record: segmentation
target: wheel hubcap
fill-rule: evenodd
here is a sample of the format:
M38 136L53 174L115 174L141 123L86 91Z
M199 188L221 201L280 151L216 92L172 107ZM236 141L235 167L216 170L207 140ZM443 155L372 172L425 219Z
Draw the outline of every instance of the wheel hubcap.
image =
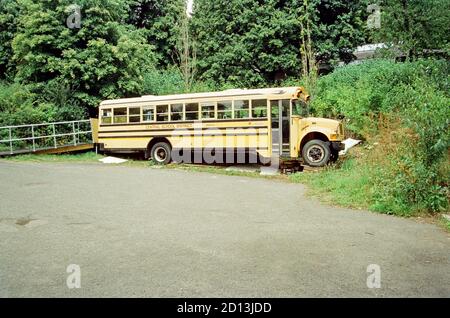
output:
M163 162L165 161L167 157L167 153L165 149L162 147L158 147L155 151L155 160L159 162Z
M307 152L307 156L310 161L314 163L320 162L324 159L325 155L325 152L323 148L317 145L313 145L315 146L310 147Z

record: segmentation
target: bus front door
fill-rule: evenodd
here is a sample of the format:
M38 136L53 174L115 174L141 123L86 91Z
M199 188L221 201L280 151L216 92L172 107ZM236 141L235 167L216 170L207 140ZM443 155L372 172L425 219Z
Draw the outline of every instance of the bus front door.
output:
M290 157L290 100L270 100L271 114L272 142L272 157Z

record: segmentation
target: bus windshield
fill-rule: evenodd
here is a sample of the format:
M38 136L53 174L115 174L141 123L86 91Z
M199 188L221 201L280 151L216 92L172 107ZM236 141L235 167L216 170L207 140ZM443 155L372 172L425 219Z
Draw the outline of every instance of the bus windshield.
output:
M308 103L302 100L292 100L292 115L296 116L307 117L309 116L309 108Z

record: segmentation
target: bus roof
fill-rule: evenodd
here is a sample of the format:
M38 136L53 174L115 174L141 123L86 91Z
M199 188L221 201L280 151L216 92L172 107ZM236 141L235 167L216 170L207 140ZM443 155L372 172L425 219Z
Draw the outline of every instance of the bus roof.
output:
M199 99L208 98L222 98L244 96L261 95L261 97L266 96L273 96L277 98L296 98L305 90L301 87L281 87L279 88L249 89L233 89L217 92L195 93L187 94L165 95L160 96L150 95L146 95L141 97L109 100L103 101L100 106L116 105L132 103L153 102L165 102L177 100Z

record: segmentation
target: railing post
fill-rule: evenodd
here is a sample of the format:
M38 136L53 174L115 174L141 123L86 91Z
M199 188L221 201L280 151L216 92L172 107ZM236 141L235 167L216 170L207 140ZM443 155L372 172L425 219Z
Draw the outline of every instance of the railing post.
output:
M76 138L76 137L75 122L72 122L73 129L73 133L74 145L75 146L77 145Z
M36 150L35 145L35 138L34 129L34 125L31 125L32 131L32 138L33 148L33 152L37 151Z
M77 133L78 143L82 142L81 141L80 125L80 123L78 120L77 125Z
M9 134L10 150L10 154L13 154L12 137L12 129L13 128L9 127Z
M53 132L54 146L55 150L57 148L56 135L55 123L52 124Z
M93 121L91 120L89 120L89 125L90 129L89 132L91 135L91 140L93 144L95 143L93 129Z

